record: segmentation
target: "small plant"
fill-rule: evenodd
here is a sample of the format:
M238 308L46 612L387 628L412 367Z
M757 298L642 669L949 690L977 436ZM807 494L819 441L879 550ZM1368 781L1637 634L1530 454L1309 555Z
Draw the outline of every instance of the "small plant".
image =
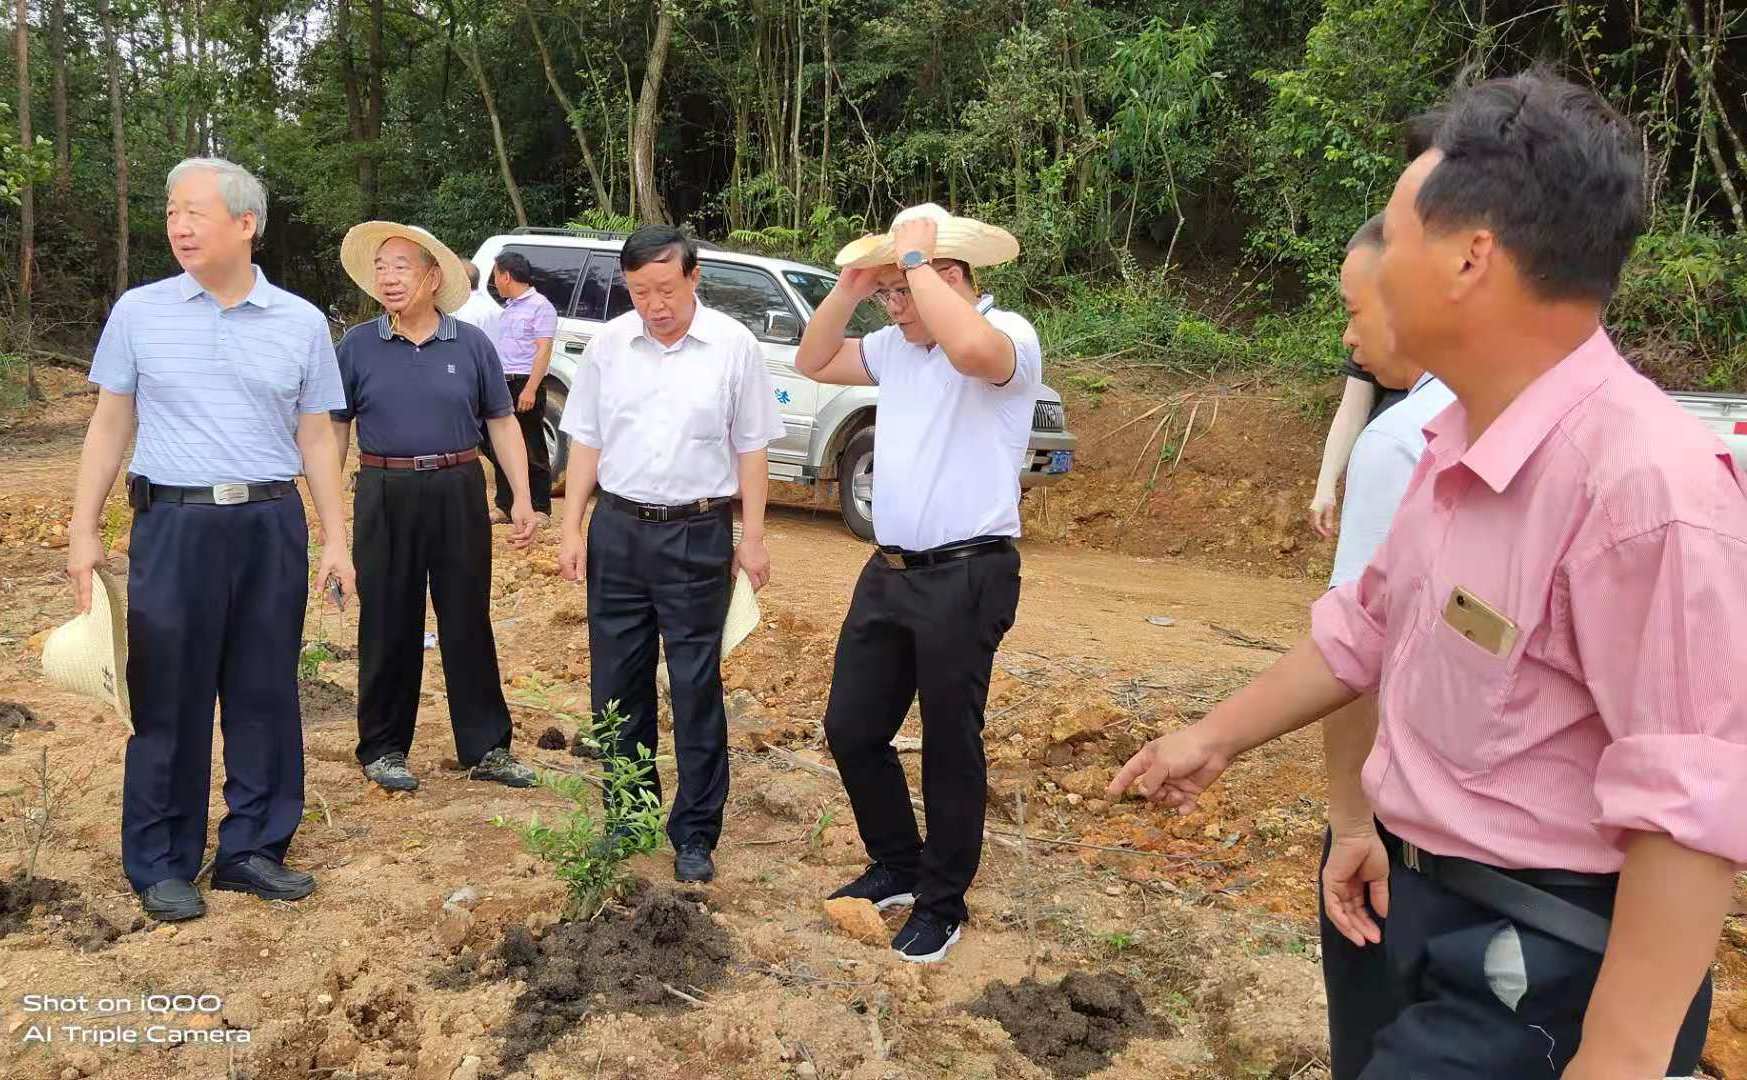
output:
M311 682L317 679L323 664L336 658L331 646L327 642L318 640L305 643L299 654L298 673L300 682Z
M34 878L40 852L59 836L59 818L68 794L82 783L82 778L76 779L57 775L49 769L47 750L42 750L25 786L7 793L12 796L13 812L9 816L15 824L18 849L24 853L23 882L28 885Z
M821 810L807 837L807 846L810 853L815 855L819 854L822 848L824 834L835 821L836 813L835 807L827 806Z
M1114 956L1123 954L1135 947L1136 937L1132 931L1114 931L1101 936L1101 943L1106 952Z
M499 816L492 823L516 831L529 853L552 866L569 891L564 914L569 918L592 919L609 901L619 896L626 881L626 860L635 855L650 852L660 845L661 833L659 799L646 784L656 765L647 747L638 746L635 758L618 752L617 733L625 721L616 701L607 703L594 728L603 750L603 779L546 771L540 777L542 785L566 798L575 808L558 823L546 824L536 813L523 825ZM593 810L595 784L602 789L600 811Z

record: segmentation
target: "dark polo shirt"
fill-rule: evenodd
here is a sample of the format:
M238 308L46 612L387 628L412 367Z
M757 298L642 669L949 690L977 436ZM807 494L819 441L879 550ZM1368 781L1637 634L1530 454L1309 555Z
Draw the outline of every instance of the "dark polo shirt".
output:
M338 421L357 421L359 448L364 452L382 456L403 457L458 452L479 446L483 421L512 415L513 405L498 355L486 333L443 313L435 337L419 346L394 331L386 314L348 331L336 349L347 408L330 413Z

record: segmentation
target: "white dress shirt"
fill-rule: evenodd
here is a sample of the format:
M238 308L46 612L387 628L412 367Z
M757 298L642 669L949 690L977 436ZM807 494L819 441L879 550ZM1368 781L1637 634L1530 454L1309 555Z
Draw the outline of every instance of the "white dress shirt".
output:
M502 316L502 310L482 288L471 293L465 303L452 314L454 318L477 327L485 332L488 338L495 340L496 327Z
M637 502L669 506L734 495L739 492L738 455L762 450L785 433L772 382L756 337L739 321L699 304L687 335L670 347L651 338L635 310L609 321L591 341L578 367L561 422L561 430L579 443L601 451L597 482L602 490Z
M1427 372L1404 397L1368 424L1358 437L1349 460L1331 587L1337 587L1359 578L1383 542L1428 442L1422 429L1456 400L1451 390Z
M976 309L1013 343L1016 361L1014 375L1002 386L958 372L938 345L927 348L908 342L894 325L862 338L863 365L880 389L876 421L873 516L876 539L880 545L922 550L981 537L1020 535L1020 473L1027 455L1037 389L1042 379L1041 346L1036 331L1022 315L994 308L993 297L984 295Z

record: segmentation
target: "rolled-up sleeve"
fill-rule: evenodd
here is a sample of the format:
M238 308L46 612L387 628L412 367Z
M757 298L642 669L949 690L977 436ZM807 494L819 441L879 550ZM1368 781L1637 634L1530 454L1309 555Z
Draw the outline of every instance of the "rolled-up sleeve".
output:
M1626 831L1658 832L1691 849L1747 865L1747 692L1742 683L1743 658L1747 651L1747 541L1701 526L1674 522L1616 544L1565 572L1570 616L1585 682L1611 740L1601 755L1594 784L1598 809L1595 825L1617 842Z
M745 454L763 450L783 436L785 429L776 401L774 385L756 342L748 333L743 342L736 346L739 367L730 433L731 444L735 454Z
M1329 591L1313 605L1311 638L1332 673L1341 682L1357 694L1375 693L1379 688L1387 638L1387 576L1380 561L1374 561L1357 580Z
M602 377L600 367L604 359L602 337L597 335L578 362L573 380L560 421L560 430L583 446L597 450L603 447L600 412L601 384Z
M103 389L118 394L131 395L136 392L138 380L137 365L131 339L131 317L135 303L125 294L116 304L107 319L94 355L89 380Z

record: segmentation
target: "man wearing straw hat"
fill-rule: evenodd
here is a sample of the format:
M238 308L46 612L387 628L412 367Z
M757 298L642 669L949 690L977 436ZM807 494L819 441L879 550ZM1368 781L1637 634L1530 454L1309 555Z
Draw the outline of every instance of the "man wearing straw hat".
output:
M296 671L308 591L308 532L294 477L304 473L326 537L316 581L350 594L354 575L346 544L339 457L325 412L344 403L325 318L315 307L269 283L252 261L252 245L266 224L266 191L246 169L219 159L189 159L167 177L167 235L183 274L129 291L114 306L95 353L91 376L101 392L84 444L73 512L68 568L81 612L92 606L94 572L103 560L102 511L130 438L137 435L128 484L134 515L130 541L127 682L135 731L127 746L122 798L121 864L147 915L160 921L194 918L206 909L194 885L205 849L215 699L221 707L227 814L219 826L213 887L275 900L298 900L314 891L314 878L283 864L303 812L303 744Z
M676 853L676 880L710 882L730 781L720 662L735 570L743 571L753 589L765 585L771 564L763 542L768 482L767 446L784 432L772 383L755 338L740 322L697 301L700 272L694 242L669 226L644 226L627 238L621 256L633 310L609 322L592 340L569 396L561 428L574 440L562 527L560 571L570 581L586 575L591 659L591 708L596 716L615 702L626 719L617 736L621 754L655 749L657 738L657 641L665 641L678 783L666 831ZM733 500L742 503L743 535L737 548L733 536ZM601 500L583 535L583 512L598 483Z
M913 913L892 943L903 960L928 964L945 958L968 914L965 897L980 863L987 777L982 730L993 657L1015 616L1019 595L1019 482L1041 370L1041 345L1029 322L978 291L971 268L1009 261L1019 252L1015 239L1003 230L951 214L931 204L902 211L889 234L862 237L837 255L843 274L808 326L796 359L800 372L825 383L879 386L873 516L878 549L861 574L840 636L825 728L872 865L833 896L866 898L878 906L913 905ZM923 729L923 794L929 837L922 843L893 739L919 694ZM844 331L857 305L870 296L883 302L893 325L854 341Z
M354 282L386 309L377 319L349 330L337 350L346 403L333 413L341 448L349 446L351 423L357 421L361 465L355 496L354 522L360 605L357 757L367 778L389 791L415 791L419 783L407 765L420 697L427 583L435 612L457 759L472 779L528 788L534 773L510 755L511 723L500 680L489 606L492 552L478 440L484 427L513 488L512 547L531 544L536 525L529 498L526 461L502 369L486 333L450 314L465 303L470 289L462 261L422 228L375 220L351 228L342 243L341 261Z

